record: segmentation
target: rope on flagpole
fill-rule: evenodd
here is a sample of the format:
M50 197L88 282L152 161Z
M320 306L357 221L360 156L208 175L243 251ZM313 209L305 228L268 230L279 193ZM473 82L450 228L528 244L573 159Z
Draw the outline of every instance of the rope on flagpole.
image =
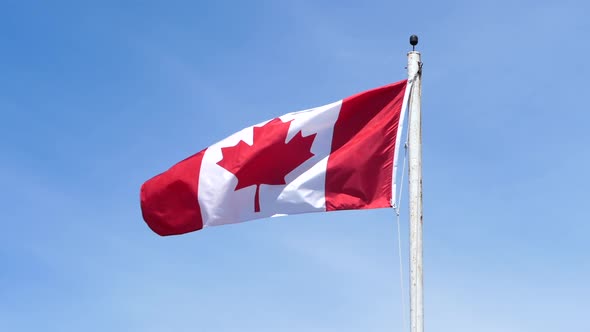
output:
M399 191L398 192L398 201L395 207L397 229L398 251L399 264L400 282L400 288L402 316L403 331L408 331L406 303L404 296L405 292L404 286L402 249L401 240L400 212L401 203L401 199L403 191L403 187L406 164L407 160L408 148L408 142L409 132L407 132L406 139L404 146L404 156L402 164L402 168Z

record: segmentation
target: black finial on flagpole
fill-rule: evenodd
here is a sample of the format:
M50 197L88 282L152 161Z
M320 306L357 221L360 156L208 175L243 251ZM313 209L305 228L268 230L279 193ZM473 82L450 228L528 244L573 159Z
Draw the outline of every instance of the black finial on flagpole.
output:
M410 44L412 45L413 49L413 51L415 51L415 47L418 43L418 36L416 35L411 35L410 38Z

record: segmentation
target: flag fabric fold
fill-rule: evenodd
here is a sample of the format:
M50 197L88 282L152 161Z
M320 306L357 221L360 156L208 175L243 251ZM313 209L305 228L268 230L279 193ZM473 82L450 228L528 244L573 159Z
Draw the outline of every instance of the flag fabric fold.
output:
M269 217L303 213L391 207L395 196L395 181L394 168L409 87L407 80L363 92L327 105L284 115L244 129L218 142L173 166L168 170L147 181L142 185L140 194L142 215L149 227L159 235L176 235L198 230L208 226L228 224Z

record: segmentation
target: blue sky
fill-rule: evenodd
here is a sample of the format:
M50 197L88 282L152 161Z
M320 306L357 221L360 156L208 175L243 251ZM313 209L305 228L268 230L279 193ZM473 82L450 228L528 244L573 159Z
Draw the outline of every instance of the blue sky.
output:
M285 113L322 105L373 87L404 79L409 34L418 33L424 63L423 90L425 257L425 310L427 331L535 332L590 329L590 259L588 199L590 161L587 106L590 48L590 5L583 1L228 1L3 1L0 7L0 186L0 226L0 331L287 331L403 331L400 283L394 212L390 209L302 215L212 228L182 236L162 238L151 232L140 218L139 187L147 179L185 157L242 128ZM403 209L402 226L404 268L407 272L407 214Z

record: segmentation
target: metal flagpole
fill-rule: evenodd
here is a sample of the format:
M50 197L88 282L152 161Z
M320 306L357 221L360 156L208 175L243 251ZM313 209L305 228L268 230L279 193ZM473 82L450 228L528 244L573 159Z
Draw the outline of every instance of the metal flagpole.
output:
M411 35L410 40L413 50L408 53L408 79L412 81L409 104L408 132L409 176L409 199L410 221L410 320L411 332L423 332L424 328L423 295L423 262L422 231L423 227L422 212L422 164L421 109L421 71L422 67L421 54L415 50L418 40L417 35Z

